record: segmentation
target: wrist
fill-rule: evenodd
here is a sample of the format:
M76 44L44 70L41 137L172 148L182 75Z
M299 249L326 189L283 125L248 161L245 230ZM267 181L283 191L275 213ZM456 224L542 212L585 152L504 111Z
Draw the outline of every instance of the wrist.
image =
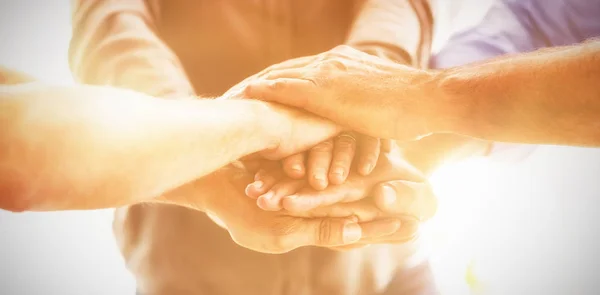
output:
M428 124L434 133L452 133L465 135L470 134L468 130L474 120L472 108L475 106L474 103L467 94L472 83L468 78L462 75L458 75L456 70L451 69L449 70L433 71L431 78L425 86L427 94L424 98L427 102L432 114L426 118L430 120Z
M215 201L214 198L219 198L223 197L222 190L222 183L226 180L228 167L224 167L201 178L195 180L169 191L162 195L151 200L152 202L175 205L185 207L204 212L210 211Z
M282 120L281 115L274 107L272 103L255 100L247 100L251 106L255 124L256 124L256 128L259 132L261 139L262 147L259 151L265 150L276 149L280 144L281 139L285 133L285 120Z

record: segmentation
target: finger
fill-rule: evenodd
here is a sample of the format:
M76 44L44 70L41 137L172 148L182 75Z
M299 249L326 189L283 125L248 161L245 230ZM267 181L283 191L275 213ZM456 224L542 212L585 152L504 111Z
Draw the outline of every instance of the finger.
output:
M305 227L299 227L299 230L296 230L292 236L295 240L299 241L302 245L307 246L311 245L316 246L327 247L340 246L350 244L360 240L362 233L361 228L357 223L344 219L325 218L323 219L306 219Z
M252 98L261 100L281 103L287 105L305 109L310 111L315 107L316 99L320 99L315 85L311 80L301 79L280 78L273 80L263 80L253 81L248 84L245 89L245 96ZM299 75L293 70L289 70L288 76L294 76Z
M385 219L368 222L359 224L362 230L362 237L361 241L369 239L373 239L391 235L397 232L400 228L402 223L400 219L396 218L390 219Z
M334 149L333 153L333 157L331 167L329 174L329 179L332 184L341 184L345 181L348 176L353 159L355 154L356 148L356 139L351 134L343 133L335 139Z
M299 179L305 176L305 165L304 161L305 153L299 153L288 157L282 160L282 164L285 174L291 178L295 179Z
M385 153L388 153L392 151L393 150L394 142L393 140L387 139L382 139L380 140L381 146L381 151Z
M401 225L397 231L387 235L377 237L365 238L360 240L360 243L369 244L397 244L404 243L415 240L419 235L420 224L417 220L411 219L402 219Z
M293 68L291 69L290 69L273 70L265 74L261 77L261 80L274 80L282 78L285 79L302 79L306 76L307 72L308 72L306 68Z
M333 140L327 140L317 145L310 150L307 163L308 175L308 180L310 185L317 190L321 190L325 189L328 185L328 177L329 168L331 163L333 150Z
M306 185L306 180L299 180L287 179L277 183L266 193L259 197L258 196L257 203L258 207L264 210L269 211L278 211L282 209L281 200L283 197L288 196L295 193L300 189Z
M246 188L245 192L247 196L253 198L257 198L262 195L268 192L278 181L282 177L282 173L274 172L261 169L255 175L254 182L249 184Z
M373 189L372 194L375 203L379 209L387 213L411 216L421 221L425 221L433 217L437 209L437 199L429 183L425 182L415 182L399 180L377 184Z
M217 99L244 98L249 98L245 94L245 89L249 83L256 80L263 79L273 72L281 70L290 69L301 68L309 64L313 61L316 60L317 56L308 56L304 57L287 60L278 64L273 65L264 69L258 73L247 78L240 82L230 89L220 97Z
M347 184L336 186L330 186L322 191L316 191L308 189L304 189L295 194L283 198L282 204L285 209L291 212L303 212L315 209L316 208L330 205L341 202L349 202L363 198L367 193L365 188L361 185L352 185L347 183Z
M359 173L365 176L370 174L373 170L376 164L379 157L381 148L380 145L380 139L362 135L360 138L358 147L359 159L357 168Z

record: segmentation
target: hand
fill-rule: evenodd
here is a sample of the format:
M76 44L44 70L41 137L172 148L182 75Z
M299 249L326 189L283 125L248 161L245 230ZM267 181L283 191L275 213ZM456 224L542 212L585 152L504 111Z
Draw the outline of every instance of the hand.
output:
M415 168L403 159L396 153L389 153L381 156L377 167L370 176L351 174L346 182L341 185L331 186L324 190L318 192L305 186L305 180L286 179L275 164L263 165L262 169L255 176L255 181L246 188L246 193L249 197L257 199L257 205L265 210L277 211L283 209L293 212L305 212L315 210L316 208L328 206L338 203L346 203L358 201L368 196L372 189L379 196L373 201L383 212L390 213L411 215L422 220L426 219L432 216L436 208L436 201L424 176ZM387 187L378 188L377 184L393 181L392 190L398 191L404 188L402 199L392 200L393 194L388 194L391 190Z
M398 220L392 219L369 222L356 223L356 219L351 216L341 214L335 215L328 215L316 218L310 218L291 216L286 211L274 212L264 211L257 207L254 201L245 196L243 191L247 184L252 181L252 175L243 169L232 167L228 167L202 181L213 184L209 187L203 187L201 194L207 195L202 203L202 208L205 212L218 218L225 226L236 243L249 249L265 253L284 253L303 246L310 246L333 247L352 244L363 239L372 239L397 232L400 225Z
M313 188L321 190L326 188L330 184L340 184L344 182L350 173L350 169L355 159L359 162L355 165L358 172L363 175L368 175L374 169L381 150L388 151L390 147L390 142L352 132L346 132L337 137L326 140L317 144L307 152L303 152L292 155L282 160L284 172L290 177L296 179L300 179L304 177L308 174L309 183ZM261 79L267 72L263 71L242 81L227 91L220 99L237 99L244 98L244 90L247 85L253 81ZM267 156L272 159L277 156L270 153L266 153ZM288 63L285 62L273 67L283 66Z
M439 104L429 103L432 88L433 73L390 62L345 46L341 46L328 52L310 57L300 58L278 66L267 69L261 80L249 83L245 90L245 95L252 98L281 103L303 109L334 121L348 128L373 137L390 138L401 140L413 140L430 134L437 125Z
M398 218L401 223L400 230L391 234L368 238L363 238L360 242L353 244L350 248L368 244L395 243L402 243L415 239L418 233L419 225L433 216L437 208L437 201L428 183L420 180L420 176L407 177L409 169L403 173L402 161L397 161L392 164L397 171L381 171L386 165L380 164L371 176L365 177L352 174L344 184L330 187L320 192L307 187L306 180L294 180L285 177L276 163L263 163L260 171L255 177L256 182L249 185L246 189L246 194L252 198L256 198L258 207L270 211L282 210L282 201L286 196L295 195L306 199L310 202L323 202L327 204L319 207L305 206L306 202L300 202L300 210L292 203L292 210L289 214L301 217L345 216L356 216L359 221L367 221ZM398 180L384 181L390 178L387 174L394 175L398 178L402 177L406 180ZM327 205L332 201L348 202Z

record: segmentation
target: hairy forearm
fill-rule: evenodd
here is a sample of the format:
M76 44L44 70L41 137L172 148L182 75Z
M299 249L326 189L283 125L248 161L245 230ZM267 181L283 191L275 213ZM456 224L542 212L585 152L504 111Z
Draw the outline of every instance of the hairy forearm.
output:
M485 62L442 71L437 80L441 92L431 97L442 98L447 107L438 110L452 113L453 118L445 122L438 122L438 129L489 140L505 142L586 146L600 146L600 86L600 42L595 41L573 46L547 49L525 54L503 57ZM450 118L447 114L439 118Z
M163 100L124 90L88 86L66 87L52 87L34 84L19 86L2 86L0 94L0 118L3 128L0 135L2 149L0 155L0 194L3 208L16 211L29 210L37 211L46 210L91 209L121 206L150 199L176 187L208 174L241 157L271 147L276 142L275 129L276 123L269 121L272 117L263 103L249 100L216 101L184 100Z

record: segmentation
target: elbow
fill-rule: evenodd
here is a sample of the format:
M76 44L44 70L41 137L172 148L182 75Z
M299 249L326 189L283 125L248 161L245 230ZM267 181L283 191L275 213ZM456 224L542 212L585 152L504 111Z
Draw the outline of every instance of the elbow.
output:
M33 211L34 203L33 196L27 186L20 185L15 183L5 182L7 181L0 181L0 209L1 209L17 213L29 211Z
M1 209L17 213L32 211L32 207L33 202L27 197L23 195L17 194L7 194L3 192L0 198L0 209Z

